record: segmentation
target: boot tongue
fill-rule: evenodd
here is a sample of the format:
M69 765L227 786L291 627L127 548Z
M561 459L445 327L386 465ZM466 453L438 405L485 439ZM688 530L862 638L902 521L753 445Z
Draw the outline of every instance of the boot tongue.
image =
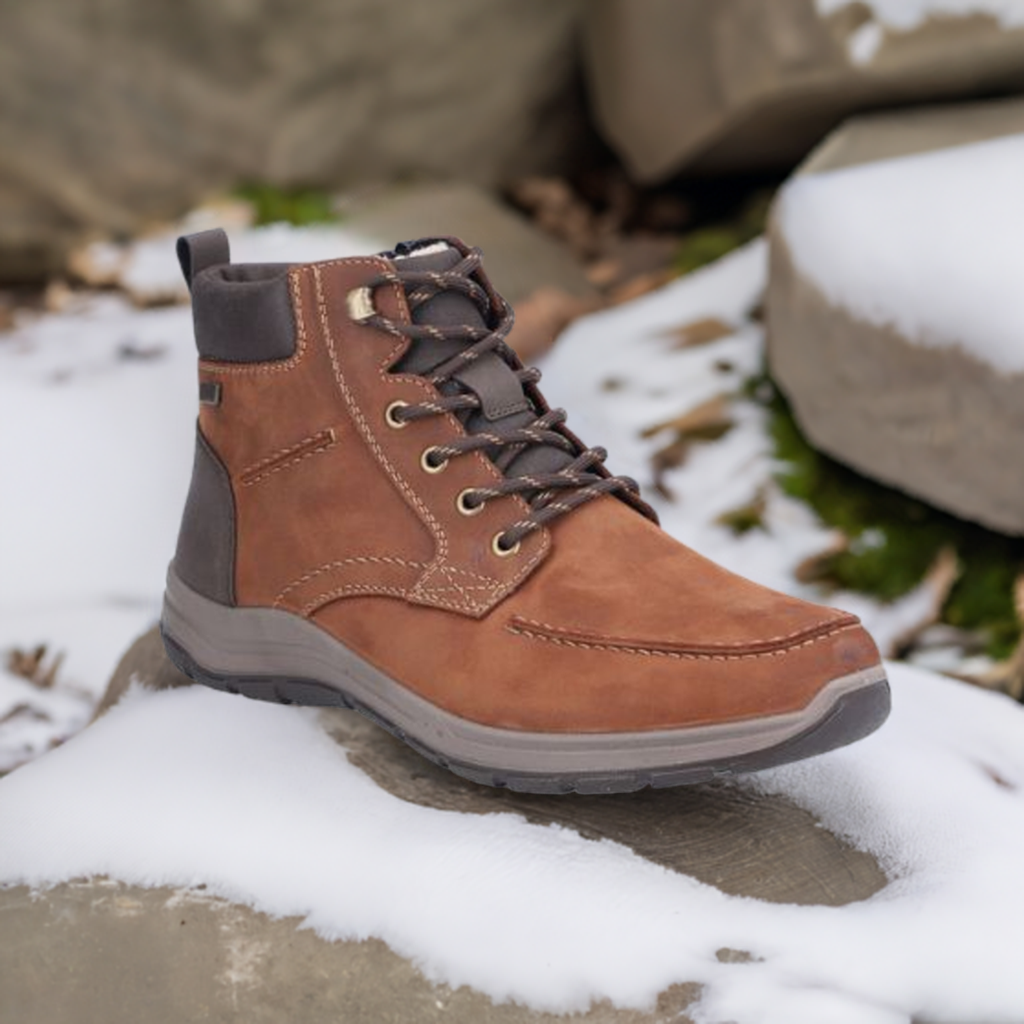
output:
M457 372L442 390L469 390L480 399L481 409L460 415L468 434L503 426L518 428L529 425L538 415L512 368L496 352L490 352ZM414 324L447 327L468 325L487 329L486 321L476 303L459 291L441 291L411 311ZM448 243L440 242L404 243L387 256L399 271L406 270L442 272L449 270L462 260L462 254ZM395 368L399 372L426 375L467 347L467 343L459 340L426 338L413 341ZM506 476L556 472L573 460L570 454L553 446L531 445L516 456L505 469Z

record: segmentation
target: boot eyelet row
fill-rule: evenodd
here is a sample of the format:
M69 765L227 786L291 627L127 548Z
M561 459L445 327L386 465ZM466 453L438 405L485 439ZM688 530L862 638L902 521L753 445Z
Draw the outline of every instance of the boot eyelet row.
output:
M503 532L499 532L492 537L491 547L494 554L502 558L509 557L517 553L521 547L521 542L517 542L511 547L506 547L502 542Z
M394 429L403 429L408 426L410 421L398 419L395 414L400 409L407 407L408 403L400 400L396 400L389 404L384 413L384 419L388 426Z
M456 508L463 516L474 516L482 512L485 506L486 502L482 501L476 504L469 504L468 498L476 492L472 489L468 488L461 491L456 499Z
M431 461L431 457L439 450L436 447L432 446L425 449L421 454L420 463L422 469L426 472L432 474L436 474L441 472L448 467L448 459L443 459L437 463Z

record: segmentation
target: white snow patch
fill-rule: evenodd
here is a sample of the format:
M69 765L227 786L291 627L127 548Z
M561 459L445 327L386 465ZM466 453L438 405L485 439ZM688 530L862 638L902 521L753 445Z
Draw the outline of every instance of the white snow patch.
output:
M879 23L874 21L869 21L858 27L847 40L847 48L851 61L858 65L867 65L874 59L882 45L885 35L885 27Z
M1020 286L1020 269L1024 264L1024 133L960 147L797 177L783 188L776 210L777 222L799 271L819 288L829 300L859 318L879 326L890 326L922 346L959 347L1006 373L1024 373L1024 290Z
M390 243L367 238L333 225L315 225L300 228L281 223L231 233L233 262L277 262L286 263L311 262L373 253ZM172 228L120 247L99 241L88 247L87 256L100 273L119 267L117 278L122 287L141 300L158 301L173 299L183 302L188 300L188 292L177 261L175 243L180 231Z
M883 730L853 747L764 775L743 785L783 794L818 815L826 826L878 855L897 880L875 898L842 908L779 905L732 897L653 864L614 843L588 841L569 829L531 825L514 815L465 815L408 804L379 788L319 729L314 712L249 702L198 688L152 694L136 690L102 720L59 749L0 780L0 881L38 886L98 874L145 886L205 885L214 893L276 915L298 915L327 939L380 937L436 980L553 1011L578 1010L603 997L621 1006L647 1007L672 982L698 981L708 986L700 1018L746 1024L895 1021L1019 1020L1024 1011L1024 988L1015 939L1024 910L1018 853L1024 840L1024 710L1009 701L904 666L891 665L895 713ZM722 946L750 951L759 962L720 965L713 954Z
M87 293L75 297L63 313L21 317L17 329L0 336L0 464L4 472L4 499L0 504L0 771L7 770L67 738L86 723L121 653L158 616L166 567L172 555L191 473L197 405L196 356L188 307L139 310L121 295ZM294 229L276 224L234 236L236 259L293 263L375 250L381 245L335 228ZM129 282L155 289L181 281L172 233L133 244L127 250ZM10 649L29 650L45 642L50 653L66 655L53 690L42 690L2 669ZM100 247L99 258L113 266L115 254Z
M893 29L904 32L912 31L931 18L960 18L975 15L988 15L996 19L1005 28L1014 28L1024 25L1024 2L1020 0L865 0L876 20ZM819 16L825 17L851 4L852 0L815 0Z

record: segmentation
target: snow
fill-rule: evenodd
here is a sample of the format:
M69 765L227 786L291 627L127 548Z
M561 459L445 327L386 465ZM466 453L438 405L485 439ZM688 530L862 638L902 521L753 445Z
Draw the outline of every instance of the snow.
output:
M192 466L196 407L196 366L190 309L184 305L140 311L122 295L99 293L76 296L62 313L24 319L14 332L0 336L0 399L4 428L0 432L0 461L9 491L0 513L0 773L47 749L85 726L121 652L158 618L164 574L173 551ZM380 244L334 228L296 229L275 225L238 234L233 240L238 259L285 262L375 251ZM110 246L97 245L96 260L107 267L122 264L122 284L136 294L163 295L182 281L174 250L174 232L148 238L113 256ZM40 644L66 656L53 689L42 690L4 670L3 651L29 650Z
M188 294L173 246L180 232L198 231L221 225L224 219L222 208L200 210L178 228L158 232L122 247L106 242L95 242L86 249L85 260L98 280L113 280L137 299L144 302L187 301ZM268 224L243 231L229 231L233 248L231 259L238 263L281 263L310 262L379 251L388 242L380 243L331 224L321 224L298 228L285 224ZM245 216L230 210L228 219L238 220Z
M61 743L84 723L118 655L155 617L189 474L195 406L194 354L187 307L138 310L110 294L76 299L64 314L41 316L0 337L0 406L19 429L0 431L0 459L17 486L0 508L0 649L46 642L69 655L52 691L0 672L0 770L60 743L0 780L0 884L49 885L76 877L104 876L142 885L197 886L276 915L297 915L326 939L379 937L434 979L547 1010L579 1011L596 999L646 1009L672 983L694 981L706 986L696 1017L708 1024L908 1024L912 1017L936 1021L1021 1021L1024 996L1014 938L1024 911L1018 854L1024 839L1024 709L1010 701L905 665L891 664L894 716L880 732L850 748L737 783L753 790L784 794L850 842L878 857L892 882L871 900L841 908L782 905L737 898L645 860L624 846L507 814L467 815L408 804L376 786L323 731L313 710L258 704L198 688L151 693L136 686L105 718ZM777 491L762 407L741 395L742 382L761 368L763 337L752 316L765 282L766 246L762 240L648 297L576 323L546 360L544 390L588 441L610 447L612 468L651 484L650 456L667 439L639 432L724 393L734 428L664 476L676 500L655 499L667 530L723 563L772 586L815 598L818 592L794 582L793 568L832 540L808 510ZM883 644L925 615L932 595L922 589L890 607L847 593L829 599L859 612ZM669 331L708 316L732 325L732 333L711 344L679 349ZM737 537L714 520L761 493L766 527ZM714 953L724 947L751 952L752 963L720 963ZM21 702L49 717L1 719Z
M1024 836L1024 709L1004 699L900 665L891 665L895 713L884 729L860 744L743 784L786 795L819 816L825 825L876 854L896 880L873 899L841 908L780 905L733 897L656 865L611 841L593 842L566 828L532 825L514 814L466 815L409 804L376 786L322 730L313 711L262 704L196 688L152 694L136 689L115 710L62 747L0 780L0 880L38 885L91 874L141 885L195 886L275 915L296 915L327 939L379 937L435 979L548 1010L571 1011L604 997L621 1006L650 1007L657 992L676 982L697 981L707 985L700 1020L749 1024L908 1021L913 1013L935 1021L1021 1020L1024 998L1015 939L1024 910L1018 853ZM722 946L751 952L756 962L721 965L714 956Z
M912 341L923 346L958 347L1005 373L1024 373L1024 289L1020 289L1019 270L1024 261L1024 133L974 144L797 177L783 188L776 210L776 221L800 273L818 287L829 301L872 325L891 327Z
M902 32L912 31L931 18L948 18L986 15L995 19L1005 28L1013 28L1024 25L1024 4L1019 0L867 0L863 5L869 8L874 18L887 26ZM851 0L815 0L819 15L826 17L839 10L850 5Z
M859 6L866 6L872 18L855 30L846 43L851 62L858 65L870 64L882 45L887 29L903 33L912 32L931 19L968 18L974 16L987 16L996 20L1003 29L1015 29L1024 25L1024 4L1019 0L867 0ZM827 17L839 10L851 5L851 0L816 0L816 7L820 17Z

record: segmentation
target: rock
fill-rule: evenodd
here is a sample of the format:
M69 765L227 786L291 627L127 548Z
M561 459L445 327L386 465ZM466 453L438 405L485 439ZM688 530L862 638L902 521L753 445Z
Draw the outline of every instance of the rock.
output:
M140 889L101 878L60 885L38 894L21 887L0 888L0 1020L7 1024L141 1024L177 1024L204 1021L220 1024L279 1024L288 1020L305 1024L432 1024L560 1024L567 1017L536 1012L514 1003L495 1004L471 988L431 984L412 964L375 939L359 942L325 942L309 929L299 929L300 919L277 919L206 895L200 890ZM622 1010L603 1002L570 1020L587 1024L689 1024L684 1011L699 995L698 985L676 985L663 992L653 1013Z
M947 8L929 16L928 6L817 0L591 0L585 24L587 70L598 126L639 180L654 181L684 169L701 173L790 167L833 127L851 114L881 107L988 95L1024 88L1024 23L1010 11L1001 19L978 11L959 13Z
M992 283L956 275L950 262L944 280L930 282L931 291L954 288L977 309L977 338L960 337L957 344L925 344L906 327L853 312L798 268L782 226L786 189L770 221L770 276L766 299L769 362L772 374L790 401L801 428L814 445L865 474L959 516L1011 534L1024 534L1024 478L1010 468L1017 465L1024 428L1024 373L1010 371L980 356L985 311L992 307ZM1024 99L855 118L831 135L795 175L795 183L835 169L928 152L1024 132ZM883 258L893 239L873 235L862 238L835 237L836 249L855 245L861 263ZM948 224L961 200L951 190L933 216ZM911 239L920 219L918 211L891 227ZM978 262L975 254L950 241L947 263L958 256ZM899 271L913 276L913 266ZM1007 221L1010 233L1020 231Z
M166 4L142 14L129 0L108 0L86 7L65 0L11 6L0 35L0 85L5 99L0 124L0 277L32 280L61 268L67 248L85 232L132 234L152 220L175 219L211 193L248 180L280 186L334 187L352 180L417 175L455 176L493 185L527 172L560 170L585 126L575 84L578 4L523 0L490 0L470 5L453 0L393 9L370 0L316 1L284 8L268 0L228 4Z
M307 1022L450 1021L540 1024L564 1019L511 1004L494 1005L478 991L432 984L411 964L378 940L325 942L294 919L277 919L209 896L201 887L182 890L132 887L102 877L61 884L40 893L13 886L0 889L0 1020L74 1024L84 1020L156 1024L193 1020L261 1022L297 1019ZM350 759L390 793L419 805L471 814L515 812L536 823L556 823L595 840L611 838L658 864L693 876L728 893L781 902L835 906L870 897L887 883L872 856L852 848L820 826L809 814L781 799L723 784L605 797L537 797L479 787L430 764L407 747L351 711L321 711L323 729L345 746ZM157 689L191 684L166 661L156 629L139 638L118 665L99 713L110 708L133 682ZM667 988L651 1012L620 1010L602 1002L572 1019L597 1024L686 1024L685 1010L699 995L699 986L691 984ZM722 963L742 963L752 958L744 949L722 949L717 956Z

